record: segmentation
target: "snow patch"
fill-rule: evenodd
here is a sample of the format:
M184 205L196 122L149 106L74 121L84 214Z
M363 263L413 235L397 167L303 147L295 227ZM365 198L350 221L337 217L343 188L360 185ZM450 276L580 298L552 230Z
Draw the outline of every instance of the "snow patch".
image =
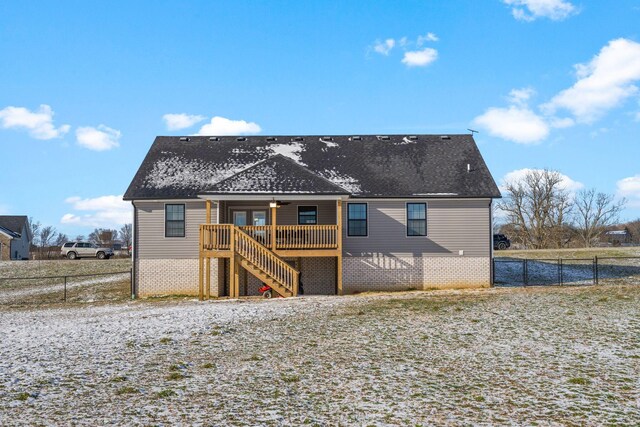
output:
M362 192L361 186L359 182L354 178L345 174L341 174L334 170L325 169L325 170L317 174L343 188L353 194L358 194Z
M292 142L288 143L269 144L268 147L273 154L279 154L284 156L290 158L300 164L306 166L301 160L301 154L303 150L302 145L298 142Z
M328 147L330 148L337 147L338 145L338 144L329 140L323 139L324 138L319 138L319 141L323 143Z
M152 170L147 176L144 185L149 188L156 188L158 189L170 187L177 188L205 188L222 180L230 177L252 165L232 161L231 159L226 163L214 166L199 160L190 160L180 157L173 157L159 160L154 164Z

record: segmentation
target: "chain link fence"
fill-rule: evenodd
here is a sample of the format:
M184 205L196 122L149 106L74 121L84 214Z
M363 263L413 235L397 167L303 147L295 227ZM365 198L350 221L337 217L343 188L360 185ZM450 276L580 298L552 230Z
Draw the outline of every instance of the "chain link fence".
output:
M127 270L86 274L50 275L52 276L0 277L0 305L16 306L27 305L35 305L74 302L91 302L124 300L132 297L133 293L132 269Z
M590 258L525 259L513 258L494 258L493 263L494 286L511 286L578 285L617 284L640 284L640 257L596 257Z

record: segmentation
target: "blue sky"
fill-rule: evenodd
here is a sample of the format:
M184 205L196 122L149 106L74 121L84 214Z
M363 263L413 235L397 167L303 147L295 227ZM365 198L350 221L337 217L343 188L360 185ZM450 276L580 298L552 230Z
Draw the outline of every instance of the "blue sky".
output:
M289 1L24 2L0 2L0 147L5 166L0 174L0 214L27 214L72 236L89 233L95 226L116 227L130 218L129 206L119 200L156 135L211 133L312 134L466 133L469 126L480 131L475 138L496 180L518 176L526 168L554 168L566 175L568 188L594 188L628 198L624 219L640 218L640 90L640 1L508 0L450 1Z

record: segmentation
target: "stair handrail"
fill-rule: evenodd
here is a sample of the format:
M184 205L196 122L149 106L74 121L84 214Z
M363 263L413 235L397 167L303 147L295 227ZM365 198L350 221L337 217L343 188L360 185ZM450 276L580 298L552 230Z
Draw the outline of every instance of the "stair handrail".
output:
M235 252L253 264L288 290L295 296L298 294L299 280L299 272L277 255L252 237L237 226L233 226L233 230L234 248Z

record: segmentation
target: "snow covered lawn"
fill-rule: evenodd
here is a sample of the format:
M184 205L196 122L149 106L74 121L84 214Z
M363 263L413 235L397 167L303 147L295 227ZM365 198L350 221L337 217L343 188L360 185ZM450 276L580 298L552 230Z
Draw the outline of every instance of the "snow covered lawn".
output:
M20 305L49 304L62 301L64 294L64 276L67 276L67 301L88 301L123 300L130 297L130 276L128 272L131 267L131 260L126 258L106 260L86 259L69 261L65 259L36 261L0 261L0 305ZM94 275L113 272L126 272L121 274Z
M293 299L196 302L191 300L142 301L104 305L81 305L43 310L0 309L0 425L333 425L484 425L507 424L571 425L636 424L640 417L640 287L626 286L566 288L510 288L464 291L442 291L339 297L306 297Z

